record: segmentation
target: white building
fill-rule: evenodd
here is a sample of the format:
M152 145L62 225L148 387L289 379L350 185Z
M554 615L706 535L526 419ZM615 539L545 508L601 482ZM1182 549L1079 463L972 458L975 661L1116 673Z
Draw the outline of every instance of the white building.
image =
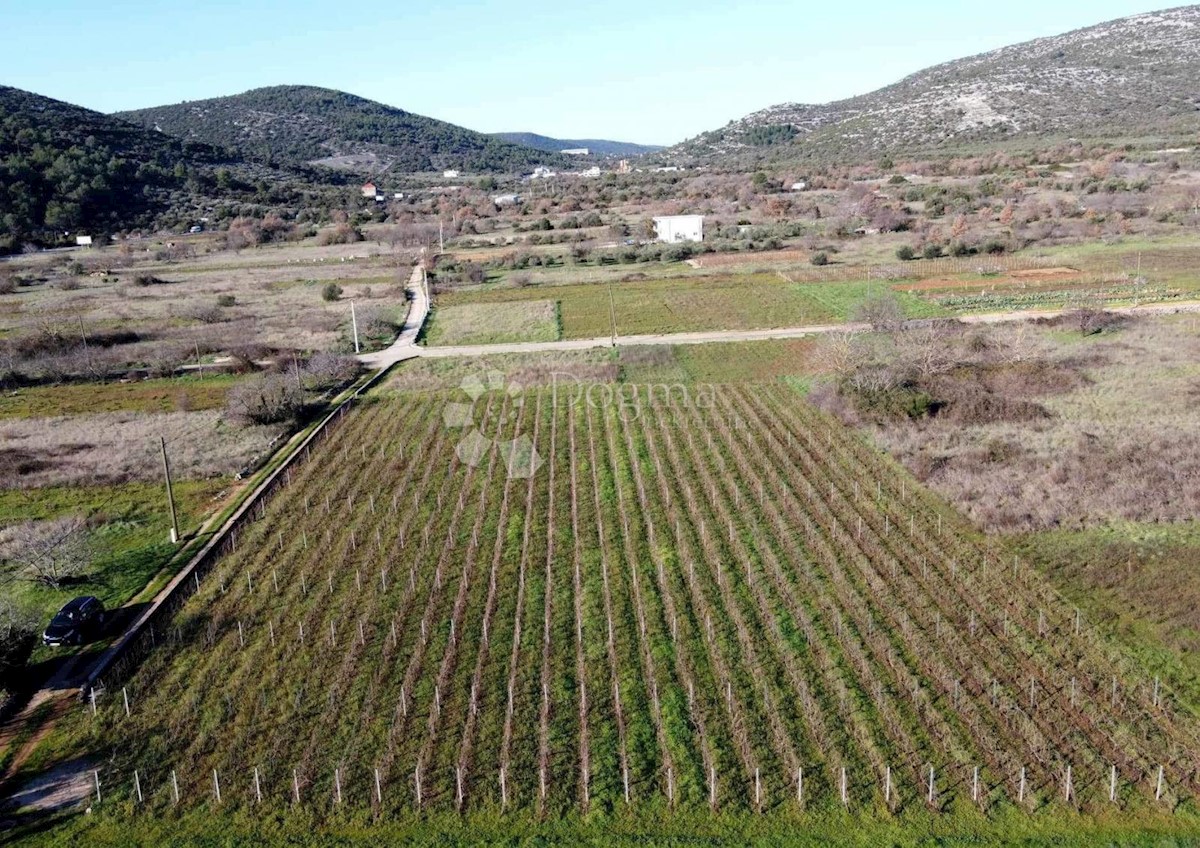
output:
M577 176L588 178L592 178L601 176L601 170L599 166L592 166L591 168L578 172Z
M561 150L560 153L564 155L577 156L588 156L590 153L590 149L585 147L586 148L574 148Z
M655 216L653 220L658 241L667 243L692 242L703 242L703 224L704 216L700 215Z
M545 166L536 166L529 179L549 179L556 176L556 172Z
M77 235L75 239L76 246L85 247L89 247L93 246L93 240L92 236L86 235Z
M460 170L445 170L443 173L443 179L456 179L460 177Z

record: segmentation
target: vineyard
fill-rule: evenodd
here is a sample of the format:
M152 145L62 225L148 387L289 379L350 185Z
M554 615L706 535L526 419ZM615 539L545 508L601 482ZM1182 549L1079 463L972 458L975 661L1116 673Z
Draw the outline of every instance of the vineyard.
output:
M102 795L134 809L354 808L382 816L427 811L558 816L624 808L741 811L869 809L881 812L1062 808L1131 811L1187 807L1198 788L1200 728L1157 681L1131 666L1032 570L978 533L894 465L781 385L748 385L689 395L631 388L582 398L548 389L485 392L473 404L470 427L450 427L443 412L463 395L419 391L374 398L346 417L198 586L137 673L100 691L79 719Z

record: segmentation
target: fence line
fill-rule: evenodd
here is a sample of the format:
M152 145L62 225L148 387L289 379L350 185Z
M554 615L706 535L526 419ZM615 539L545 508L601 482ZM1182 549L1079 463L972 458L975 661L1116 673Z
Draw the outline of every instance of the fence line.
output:
M714 765L707 781L708 791L692 798L696 810L743 806L759 814L790 806L806 809L839 805L852 810L884 810L894 813L906 806L924 807L936 813L954 809L957 801L968 799L983 811L1004 804L1017 805L1030 814L1046 806L1088 810L1155 803L1173 811L1181 799L1162 765L1150 766L1136 775L1121 774L1115 766L1097 765L1093 773L1065 764L1050 779L1035 784L1026 766L1013 775L985 774L979 765L959 763L939 768L929 765L917 782L899 780L896 768L864 780L844 767L828 771L823 781L810 779L823 769L808 765L787 776L769 796L764 788L766 776L758 771L722 777ZM260 807L265 804L310 808L350 806L378 811L385 805L418 811L442 806L462 812L466 809L460 781L457 790L431 789L431 775L419 769L390 780L382 779L378 767L348 768L343 762L328 773L301 779L299 769L276 767L270 782L264 769L251 765L223 770L198 765L190 773L174 768L129 769L95 768L81 775L96 787L96 803L106 800L138 808L193 803L222 803L240 807ZM502 764L494 781L474 799L476 810L494 806L521 808L513 796L522 797L530 808L553 786L543 767L533 767L525 780L512 776ZM666 786L651 783L644 794L624 797L625 806L669 800L678 792L670 780ZM448 768L446 780L462 779L458 768ZM1018 787L1014 794L1004 788L1015 779Z

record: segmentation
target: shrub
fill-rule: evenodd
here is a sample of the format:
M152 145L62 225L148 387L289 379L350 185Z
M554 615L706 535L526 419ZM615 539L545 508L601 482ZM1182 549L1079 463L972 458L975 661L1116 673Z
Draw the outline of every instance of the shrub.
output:
M956 241L951 243L949 250L951 256L956 257L961 257L969 255L971 251L970 247L962 241Z
M15 278L9 275L0 276L0 294L11 294L17 291L17 282Z
M328 352L318 352L312 356L302 369L301 379L306 388L318 391L324 391L348 383L358 375L361 366L354 357Z
M321 231L317 236L317 245L349 244L362 241L364 237L361 230L347 223L341 223L332 228Z
M898 259L902 261L909 261L914 259L916 255L914 248L908 245L903 245L896 250L895 254Z
M343 293L343 288L333 281L327 283L323 286L321 295L323 300L327 302L334 302L339 300Z
M219 323L225 320L225 316L219 306L213 306L201 304L194 304L185 309L185 317L198 321L204 324L212 324Z
M294 380L280 374L263 374L248 378L234 385L227 393L226 414L233 422L243 425L262 425L278 423L296 419L303 410L305 399L303 391L296 385Z
M81 283L77 277L64 277L57 280L55 284L56 288L63 291L73 291L81 288Z
M217 306L222 307L232 307L236 305L236 296L229 294L222 294L217 297Z
M922 251L923 258L928 259L936 259L941 257L943 253L941 245L932 243L925 245Z
M1007 248L1003 241L992 239L986 242L982 245L981 250L983 253L995 255L1004 253Z
M819 251L812 256L810 260L811 264L819 267L828 265L830 261L827 253L823 251Z

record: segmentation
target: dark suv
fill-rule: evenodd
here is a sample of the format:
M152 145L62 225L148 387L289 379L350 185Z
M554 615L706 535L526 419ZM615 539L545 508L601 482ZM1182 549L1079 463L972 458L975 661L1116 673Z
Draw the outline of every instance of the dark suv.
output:
M63 645L77 645L97 635L101 630L105 617L104 605L95 597L87 596L73 599L69 602L56 614L43 634L43 641L46 646Z

